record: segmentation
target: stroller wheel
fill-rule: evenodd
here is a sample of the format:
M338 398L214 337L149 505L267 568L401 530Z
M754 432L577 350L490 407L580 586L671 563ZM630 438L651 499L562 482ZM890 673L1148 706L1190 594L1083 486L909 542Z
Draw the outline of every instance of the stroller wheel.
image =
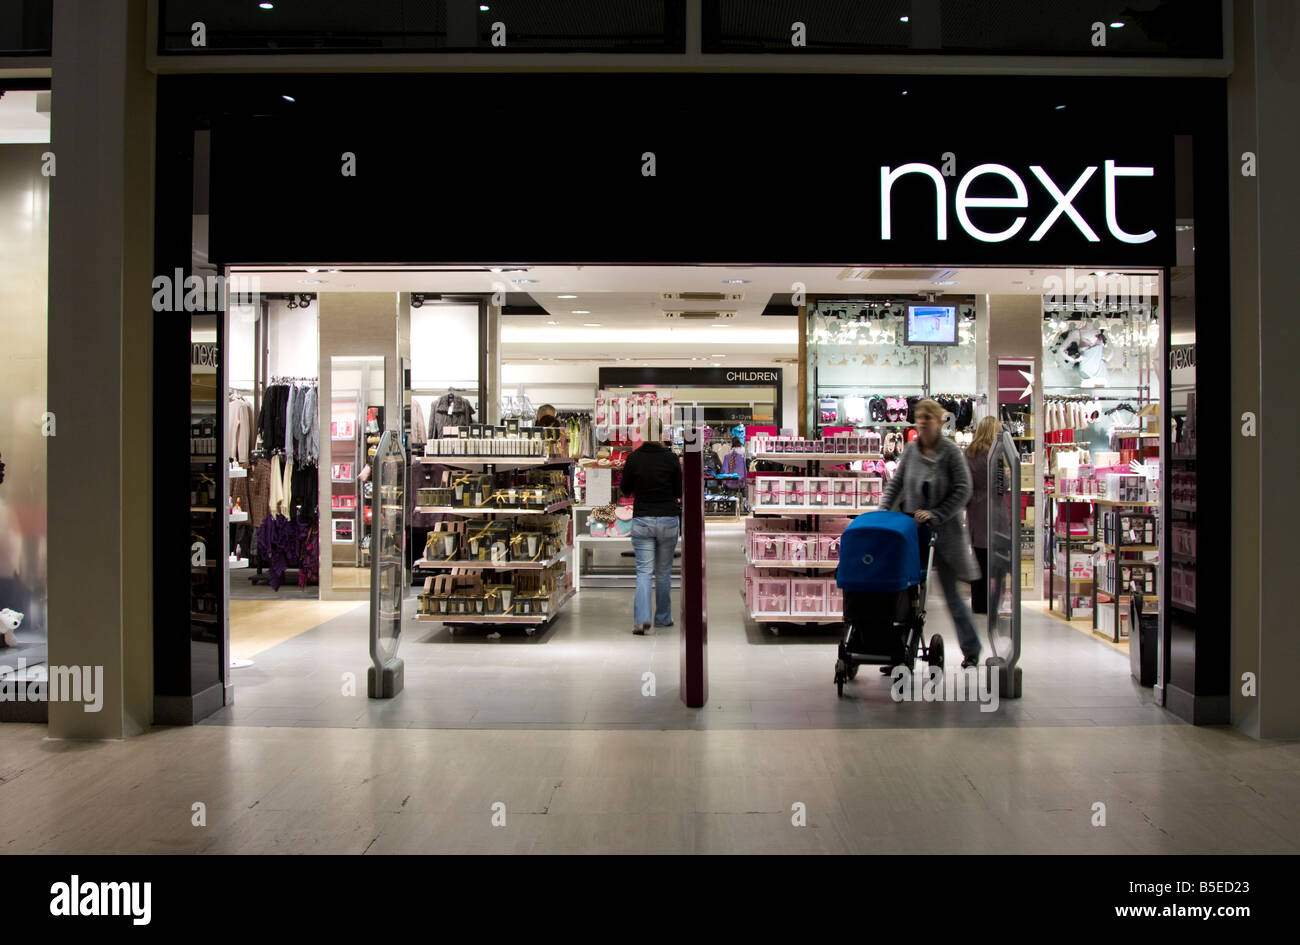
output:
M934 634L931 638L927 653L927 661L930 666L944 669L944 642L942 637L938 634Z

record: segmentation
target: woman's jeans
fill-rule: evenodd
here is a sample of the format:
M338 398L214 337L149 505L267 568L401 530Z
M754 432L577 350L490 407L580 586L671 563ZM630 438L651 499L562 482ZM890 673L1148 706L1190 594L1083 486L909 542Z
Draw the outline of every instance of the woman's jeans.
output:
M964 657L975 658L980 654L981 645L968 604L959 591L957 577L953 569L936 554L934 562L950 613L956 626L959 644Z
M680 530L680 520L676 517L636 517L632 523L631 538L635 554L637 575L634 602L634 628L651 624L652 588L654 609L653 622L655 626L666 626L672 621L670 591L673 556Z

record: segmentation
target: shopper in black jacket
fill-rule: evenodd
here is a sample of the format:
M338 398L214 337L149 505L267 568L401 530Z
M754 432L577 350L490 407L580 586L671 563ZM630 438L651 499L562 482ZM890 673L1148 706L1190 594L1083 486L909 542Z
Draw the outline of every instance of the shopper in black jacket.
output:
M664 432L658 419L649 419L641 425L643 444L634 451L625 464L620 487L623 494L634 496L631 538L636 558L637 581L634 599L634 634L643 635L651 625L651 608L654 603L653 624L657 627L672 626L671 605L671 569L674 551L680 531L680 501L682 494L682 475L679 459L663 442Z

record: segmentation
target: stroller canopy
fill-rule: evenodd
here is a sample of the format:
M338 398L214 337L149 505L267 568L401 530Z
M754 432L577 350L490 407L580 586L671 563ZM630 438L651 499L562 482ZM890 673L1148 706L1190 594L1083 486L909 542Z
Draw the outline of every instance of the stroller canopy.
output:
M923 577L917 524L911 516L891 511L878 511L858 516L842 534L836 578L838 586L845 591L860 593L881 593L898 592L919 584Z

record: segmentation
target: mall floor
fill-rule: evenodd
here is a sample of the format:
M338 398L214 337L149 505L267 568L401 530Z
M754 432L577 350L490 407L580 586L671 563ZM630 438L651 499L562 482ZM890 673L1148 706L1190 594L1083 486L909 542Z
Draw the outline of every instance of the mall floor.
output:
M694 711L679 703L677 629L642 638L629 634L628 591L588 589L539 637L450 634L439 625L409 624L402 646L407 691L386 703L365 698L365 607L318 615L323 623L252 652L255 665L235 671L236 703L198 727L161 729L123 742L92 744L43 740L43 726L0 725L0 835L11 852L1300 852L1300 742L1256 742L1228 728L1192 728L1162 710L1129 677L1127 655L1048 616L1025 610L1024 697L982 714L976 704L894 703L886 680L866 670L839 700L832 682L834 638L787 631L775 637L744 619L737 592L741 563L738 526L711 526L709 536L710 704ZM929 621L956 648L951 622L937 597ZM346 673L355 674L358 695L345 695ZM195 827L195 803L203 803L207 823ZM645 695L645 673L654 673L654 695Z

